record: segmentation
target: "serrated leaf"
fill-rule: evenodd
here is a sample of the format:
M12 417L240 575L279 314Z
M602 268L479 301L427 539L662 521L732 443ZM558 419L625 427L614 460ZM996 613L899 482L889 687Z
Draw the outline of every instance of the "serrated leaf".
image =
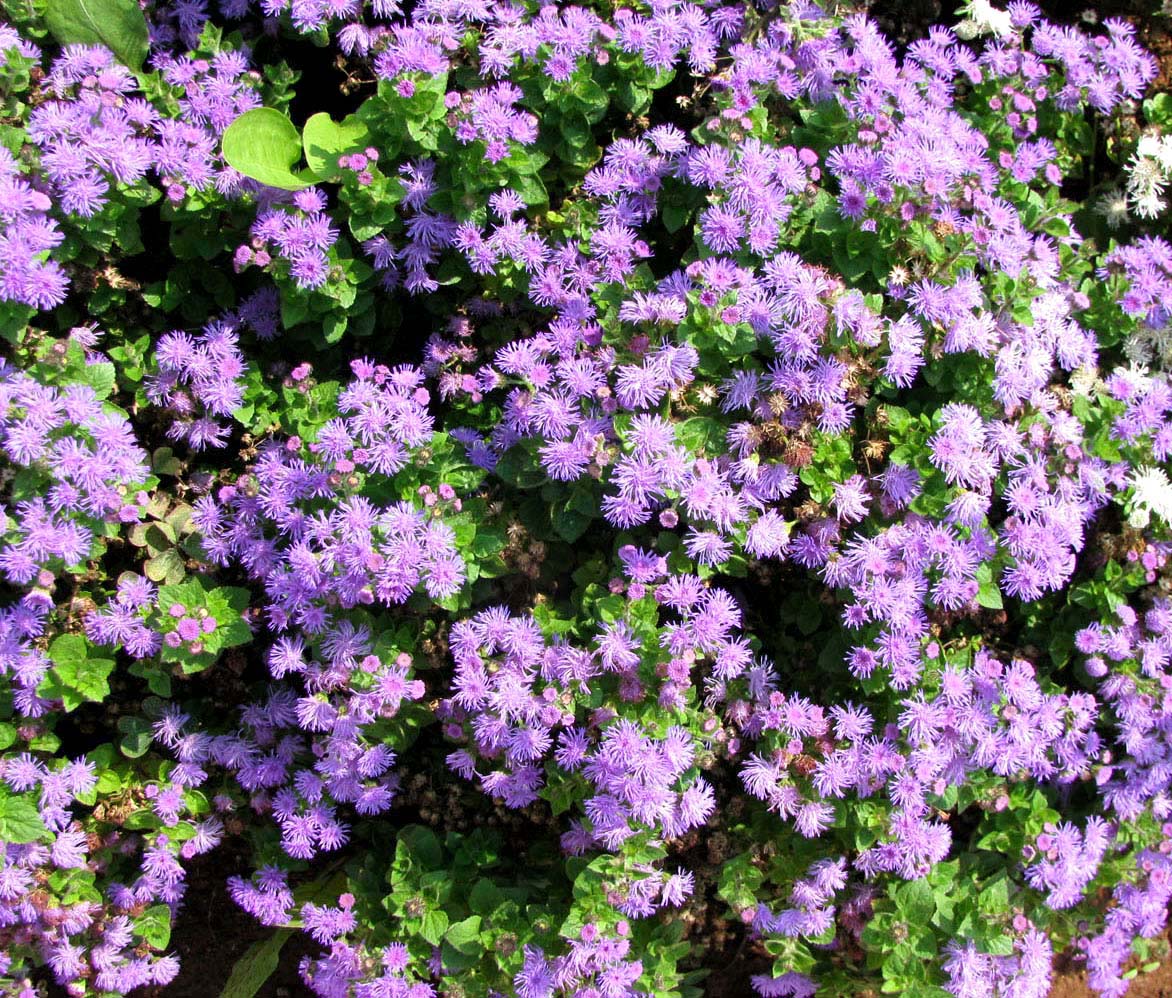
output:
M922 927L927 925L935 911L935 899L931 888L925 880L915 880L902 885L895 891L895 900L897 909L902 917L912 926Z
M1000 915L1009 910L1009 879L1005 874L1001 873L987 881L982 887L977 900L979 912L986 915Z
M142 67L149 50L149 32L145 16L136 0L48 0L44 15L46 27L62 46L72 44L99 45L107 48L125 65L137 71Z
M428 912L423 916L420 935L433 946L439 946L448 927L448 916L443 910L433 910Z
M112 392L116 383L115 366L111 363L105 361L86 365L76 374L76 380L93 388L98 399L107 399Z
M239 587L218 587L207 593L205 607L216 620L217 628L205 642L210 648L222 649L246 643L252 639L252 632L242 615L249 602L249 592Z
M58 636L50 646L49 656L53 663L50 673L39 689L43 695L53 699L61 699L66 711L72 711L85 702L101 702L109 693L108 678L115 666L114 660L92 655L92 647L84 637L70 634Z
M468 918L453 924L449 927L444 937L445 941L460 953L467 955L475 954L483 948L479 938L481 919L480 915L473 915Z
M539 792L540 796L551 804L552 813L556 816L568 811L577 797L579 789L575 780L560 774L553 779Z
M552 526L557 535L570 544L577 542L586 532L592 522L592 518L569 509L562 509L554 513L552 517Z
M95 787L95 791L97 795L105 796L117 793L122 789L122 781L120 776L113 770L108 769L100 772Z
M301 136L291 120L275 109L261 107L246 112L234 120L223 133L222 154L229 165L240 173L269 186L286 190L300 190L315 182L317 177L305 171L295 172L294 168L302 154Z
M38 810L31 799L22 795L10 795L5 791L0 791L0 842L15 844L26 844L49 837L49 832L40 817Z
M75 634L67 634L58 636L51 644L49 650L49 657L57 666L80 663L87 658L90 646L83 636Z
M38 751L54 753L60 748L61 742L60 738L52 732L46 732L32 738L28 743L29 750Z
M129 815L123 822L123 827L134 831L153 830L163 827L161 819L150 808L140 808Z
M725 862L721 868L718 884L719 896L736 910L745 910L755 907L757 892L763 880L764 874L752 864L750 854L743 853Z
M985 952L994 956L1011 956L1014 952L1014 941L1013 936L1007 933L999 933L982 938L980 948Z

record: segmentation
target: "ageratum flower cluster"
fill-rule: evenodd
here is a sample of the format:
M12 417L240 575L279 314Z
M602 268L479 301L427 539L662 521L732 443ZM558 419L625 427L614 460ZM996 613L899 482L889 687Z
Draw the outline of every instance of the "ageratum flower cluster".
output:
M227 2L91 0L92 18L73 17L73 0L49 0L0 24L0 763L0 994L106 998L181 981L193 962L208 993L270 964L231 939L211 962L182 936L187 919L229 897L268 955L302 930L298 975L318 998L668 998L743 985L764 998L859 994L1045 996L1061 955L1107 998L1126 994L1134 969L1162 961L1172 887L1172 385L1172 253L1157 161L1172 107L1132 23L1059 24L1025 0L1001 10L982 0L897 48L865 14L731 0L604 4ZM193 862L211 854L218 878L187 878Z

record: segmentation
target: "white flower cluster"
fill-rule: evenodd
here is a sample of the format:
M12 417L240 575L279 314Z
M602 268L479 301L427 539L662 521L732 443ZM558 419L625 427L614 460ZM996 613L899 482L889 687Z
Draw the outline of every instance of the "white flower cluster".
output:
M1102 196L1097 203L1096 208L1105 218L1109 227L1113 230L1126 222L1130 216L1127 192L1119 188L1114 188Z
M1127 483L1131 490L1130 496L1119 495L1119 500L1123 501L1129 525L1139 530L1149 526L1153 515L1158 516L1165 525L1172 525L1172 483L1163 469L1154 465L1146 464L1135 467L1128 476ZM1167 376L1161 372L1150 373L1145 365L1133 363L1128 368L1116 368L1114 376L1126 382L1129 396L1144 395L1150 391L1156 381L1167 381Z
M1158 135L1149 131L1141 137L1136 150L1126 167L1127 178L1127 199L1136 215L1145 219L1154 218L1167 207L1162 194L1172 175L1172 135Z
M1011 17L1008 11L997 9L987 0L970 0L960 11L965 18L955 28L957 36L965 41L982 35L991 34L997 37L1002 37L1011 33L1013 29Z
M1131 526L1141 529L1147 526L1153 513L1162 518L1165 523L1172 523L1172 484L1163 470L1152 466L1142 466L1131 473L1129 483L1133 489L1129 522Z

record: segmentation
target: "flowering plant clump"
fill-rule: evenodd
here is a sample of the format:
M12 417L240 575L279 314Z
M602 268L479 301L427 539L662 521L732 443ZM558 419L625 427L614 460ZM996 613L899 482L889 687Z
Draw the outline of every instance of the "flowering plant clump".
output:
M1172 878L1172 248L1161 222L1172 159L1172 104L1130 21L1059 24L1027 0L974 3L898 47L864 13L828 4L674 0L604 4L50 1L5 7L0 48L0 995L122 996L212 972L186 926L225 897L253 927L202 994L253 995L284 960L318 998L699 998L707 994L1046 996L1060 956L1111 998L1163 959Z

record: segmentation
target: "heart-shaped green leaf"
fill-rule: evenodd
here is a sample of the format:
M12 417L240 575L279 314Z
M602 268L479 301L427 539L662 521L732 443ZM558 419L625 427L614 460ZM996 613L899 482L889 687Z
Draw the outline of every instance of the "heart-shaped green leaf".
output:
M317 177L306 171L295 172L294 168L301 156L302 148L301 138L295 125L283 114L273 108L256 108L241 115L227 127L223 135L222 154L229 165L240 173L266 185L285 190L300 190L315 182Z
M6 790L0 790L0 841L12 844L25 844L48 838L49 833L40 816L37 807L29 797L22 795L9 795Z
M149 50L149 34L146 19L136 0L49 0L45 12L45 23L51 33L61 45L80 44L105 46L125 65L137 71L142 67Z
M302 137L305 158L310 170L320 178L332 178L339 173L338 159L342 156L361 151L370 144L370 136L366 125L354 115L350 115L340 123L335 122L328 113L320 112L309 118L304 127Z
M118 720L118 730L124 733L119 745L122 753L129 758L139 758L149 750L152 739L151 725L141 718L128 716L124 716Z

